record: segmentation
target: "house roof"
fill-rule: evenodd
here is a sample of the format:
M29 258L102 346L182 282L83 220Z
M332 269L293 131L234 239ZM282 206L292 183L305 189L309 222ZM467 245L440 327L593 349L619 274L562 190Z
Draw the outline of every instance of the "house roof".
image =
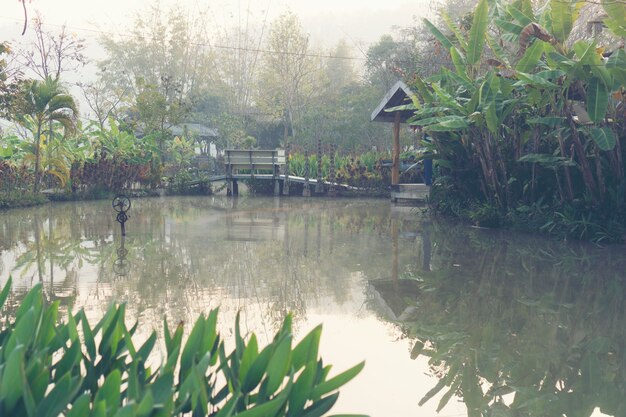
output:
M201 138L203 137L210 138L218 137L219 133L217 129L206 126L201 124L195 123L181 123L183 124L173 125L168 128L172 134L177 136L182 135L186 133L194 135Z
M387 112L386 109L410 103L415 97L415 95L411 89L402 81L398 81L386 94L371 115L371 120L379 122L394 122L396 112ZM400 110L400 121L405 122L414 114L415 110Z

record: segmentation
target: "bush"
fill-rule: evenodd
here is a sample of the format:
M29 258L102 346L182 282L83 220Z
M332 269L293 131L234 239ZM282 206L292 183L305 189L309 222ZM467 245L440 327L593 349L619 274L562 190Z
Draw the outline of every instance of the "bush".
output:
M152 370L147 364L158 338L154 331L140 347L133 338L138 322L129 329L125 323L125 305L112 305L96 325L91 327L83 310L74 315L70 313L65 323L58 323L59 301L47 305L42 294L42 286L38 283L25 297L16 309L13 322L4 311L0 336L0 415L22 416L69 417L101 416L128 417L193 415L219 417L321 416L327 413L338 397L337 389L357 375L363 367L363 362L332 378L327 378L331 366L324 366L318 355L321 326L315 328L292 349L291 316L286 317L280 330L269 345L260 350L254 333L245 340L241 335L238 316L235 326L235 348L228 353L221 336L217 331L217 309L199 317L183 344L183 323L172 332L164 322L164 336L167 355L164 363ZM11 283L10 279L0 294L0 309L8 299Z
M18 191L14 191L12 192L0 192L0 209L6 209L15 208L26 207L44 204L50 201L44 195L40 194L35 194L30 192Z

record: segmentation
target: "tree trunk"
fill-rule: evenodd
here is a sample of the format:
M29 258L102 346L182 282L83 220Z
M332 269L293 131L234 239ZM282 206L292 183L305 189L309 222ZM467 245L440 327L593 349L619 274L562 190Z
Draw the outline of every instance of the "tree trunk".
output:
M37 130L35 140L35 161L34 186L33 190L35 194L39 192L40 175L40 148L41 138L40 140L41 132L41 127L42 123L39 119L37 122Z

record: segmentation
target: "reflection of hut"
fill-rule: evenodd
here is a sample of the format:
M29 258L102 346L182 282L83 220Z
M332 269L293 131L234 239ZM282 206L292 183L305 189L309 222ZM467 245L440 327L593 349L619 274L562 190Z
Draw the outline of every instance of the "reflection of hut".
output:
M386 94L371 115L371 121L393 123L393 136L391 186L391 197L394 202L400 199L409 200L424 201L427 197L430 190L430 186L423 183L417 184L400 184L400 142L399 138L400 130L400 124L405 122L414 114L414 110L410 109L391 111L387 111L392 108L404 105L409 104L416 99L415 95L404 82L398 81Z

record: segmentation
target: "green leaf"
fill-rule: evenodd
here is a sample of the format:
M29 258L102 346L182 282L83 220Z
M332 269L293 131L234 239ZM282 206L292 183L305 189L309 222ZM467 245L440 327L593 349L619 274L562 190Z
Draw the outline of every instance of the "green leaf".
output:
M450 54L457 74L467 77L467 64L465 59L460 51L456 47L452 47L450 50Z
M71 410L67 413L67 417L84 417L89 415L89 409L91 398L89 394L85 393L76 399L72 404Z
M591 120L596 123L602 121L605 117L609 100L609 96L607 88L603 82L594 76L587 85L587 100L586 104L587 112Z
M519 36L521 33L524 27L518 24L498 18L497 17L494 21L498 27L510 33L512 33Z
M322 330L322 325L318 325L312 330L297 344L292 353L292 366L295 372L297 371L311 361L317 361L319 346Z
M533 19L525 13L521 11L517 8L511 5L510 5L506 7L507 12L523 27L524 27L533 22Z
M576 1L550 0L550 15L552 23L552 35L562 44L569 36L572 30L574 23L577 18L576 5Z
M626 6L623 2L612 0L601 0L602 5L609 18L604 20L605 25L618 37L626 37Z
M482 54L484 41L489 19L489 12L487 0L479 0L474 12L473 20L469 36L469 40L466 53L466 60L469 65L474 65L479 61Z
M438 28L431 23L428 19L424 18L422 21L434 37L441 43L442 47L448 50L453 47L452 43Z
M590 128L590 134L592 138L599 148L604 151L609 151L615 148L616 144L616 138L613 131L609 128L605 127L601 128L597 127Z
M330 410L335 403L340 393L336 393L331 395L320 400L314 402L310 407L306 408L302 414L300 414L300 417L320 417Z
M9 277L5 285L0 293L0 310L2 309L10 292L12 284L12 277Z
M544 51L544 42L538 39L533 42L533 44L528 48L527 48L522 57L518 62L515 68L518 72L525 73L529 73L536 68L539 62Z
M38 406L36 415L42 417L56 417L60 415L63 410L65 410L68 405L78 392L82 384L82 378L78 377L71 377L69 373L67 373L57 381L54 387L50 392Z
M310 397L311 389L312 389L316 374L317 366L315 361L311 361L305 368L296 381L289 399L289 410L288 417L300 415L299 414L306 404L306 402Z
M292 338L290 334L287 334L277 345L268 364L267 371L268 378L267 389L267 393L274 393L283 381L289 370L291 361L291 344Z
M239 380L244 381L246 376L252 365L254 361L258 356L258 345L256 335L252 334L243 352L239 368Z
M284 391L273 399L267 402L253 407L242 412L237 414L237 417L272 417L276 415L278 411L283 407L287 400L289 391Z
M365 362L360 362L360 363L351 368L328 380L321 383L312 389L311 398L319 398L325 394L334 390L335 390L344 385L358 375L365 366Z
M438 123L428 125L424 127L424 131L440 132L444 132L460 130L470 127L466 119L461 117L455 116L449 116L451 117Z
M262 378L265 373L267 366L272 355L273 347L272 345L267 345L256 358L250 369L247 374L242 386L242 392L250 392L258 385Z
M103 400L106 404L108 409L112 408L117 409L120 404L121 390L120 392L121 382L121 374L118 369L114 369L106 378L102 386L97 392L93 403L97 403Z
M196 322L186 342L181 355L180 366L180 380L185 380L194 362L194 358L204 353L201 345L205 328L205 318L201 315Z
M0 391L3 402L4 408L10 414L13 409L23 395L23 383L26 383L26 379L24 373L24 353L25 347L22 345L15 347L10 353L6 353L8 357L2 375L2 384L0 387Z
M90 326L84 311L81 311L82 314L81 319L81 324L83 332L84 341L89 357L94 362L96 358L96 347L93 333Z
M467 48L465 36L461 31L459 27L444 9L441 14L443 20L450 31L454 34L457 41L463 50Z
M549 81L544 78L539 76L536 74L529 74L517 71L516 75L519 80L519 85L528 85L537 88L547 88L556 89L560 86Z

